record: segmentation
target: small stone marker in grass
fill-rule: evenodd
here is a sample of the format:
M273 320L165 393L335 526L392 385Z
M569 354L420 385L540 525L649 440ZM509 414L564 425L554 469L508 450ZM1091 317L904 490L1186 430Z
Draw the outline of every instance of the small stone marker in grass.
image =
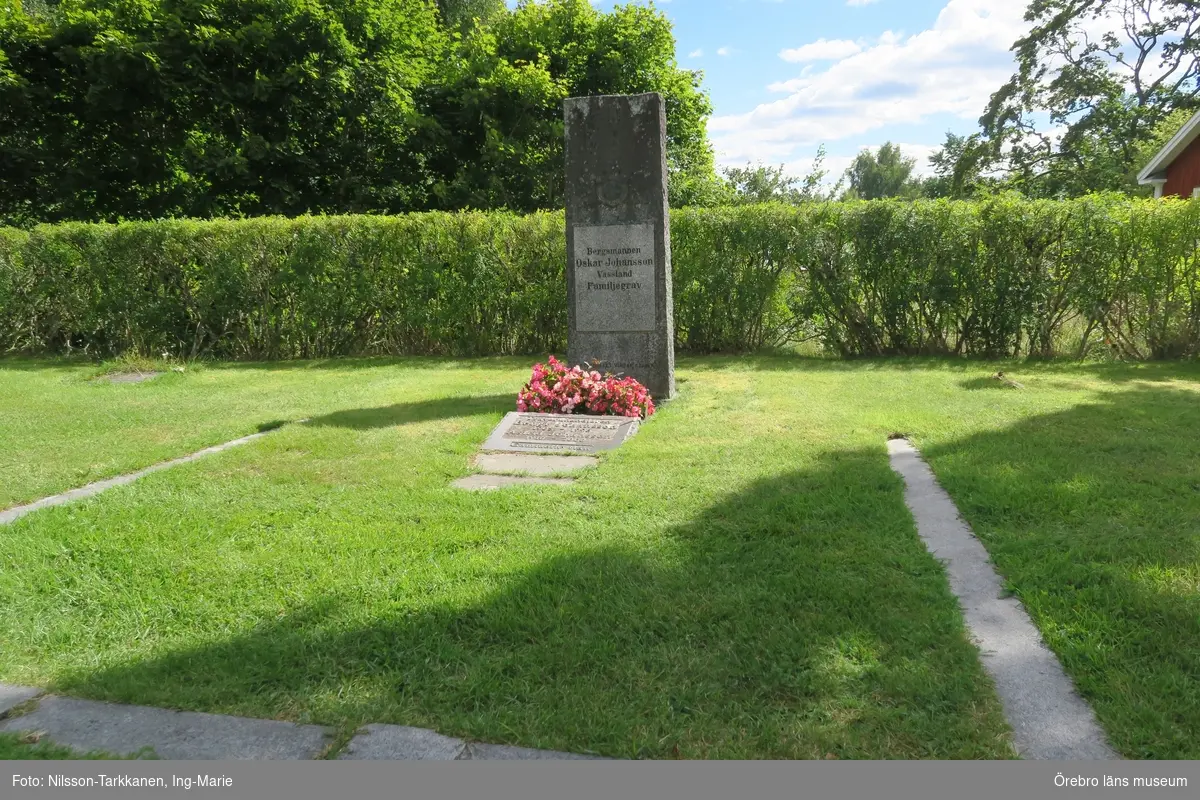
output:
M555 414L510 412L495 429L482 448L486 451L533 453L564 453L589 454L604 450L614 449L636 433L640 419L633 417Z
M154 371L150 372L129 372L111 373L100 377L100 379L111 383L138 383L150 380L162 374L161 372Z

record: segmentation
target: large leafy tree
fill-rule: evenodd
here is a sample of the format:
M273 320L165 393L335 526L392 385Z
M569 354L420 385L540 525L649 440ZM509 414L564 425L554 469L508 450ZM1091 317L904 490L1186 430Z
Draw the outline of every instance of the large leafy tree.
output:
M70 0L30 13L9 0L0 19L0 146L4 168L0 183L0 214L11 219L100 219L374 210L405 207L418 166L397 158L416 119L413 91L431 78L448 42L429 0Z
M450 30L468 34L479 25L489 23L505 13L506 7L504 0L437 0L437 7L441 23Z
M602 14L584 0L526 1L512 11L497 0L64 0L0 0L0 217L12 220L98 219L476 208L560 208L563 201L562 99L570 95L659 91L666 97L671 202L712 202L721 191L704 126L711 109L697 73L677 68L670 22L653 8L627 5Z
M706 121L711 109L707 96L700 88L701 74L678 68L670 22L652 7L629 5L602 13L585 0L526 1L464 38L453 59L446 62L441 79L425 87L419 102L425 121L421 134L411 142L412 152L426 165L425 204L431 208L506 208L519 211L561 207L564 201L562 101L565 97L657 91L664 95L667 111L667 149L671 202L677 205L702 201L718 190L712 152L706 137Z
M1032 0L1025 17L1033 25L1029 33L1015 44L1018 72L993 96L982 121L987 166L1005 169L1013 187L1037 196L1067 196L1102 190L1134 189L1133 177L1145 145L1164 118L1177 109L1196 108L1200 89L1200 0ZM978 162L981 154L975 149L970 156Z
M811 202L831 200L840 189L841 183L831 189L824 185L828 172L825 167L826 151L823 145L818 150L808 173L802 177L787 172L783 165L773 166L748 164L744 167L726 167L721 172L723 179L723 194L713 198L714 203L737 205L778 202L796 205Z
M849 198L869 200L900 197L912 198L921 195L920 183L913 178L916 160L905 156L897 145L887 142L876 152L864 150L858 154L844 175L849 186L845 195Z

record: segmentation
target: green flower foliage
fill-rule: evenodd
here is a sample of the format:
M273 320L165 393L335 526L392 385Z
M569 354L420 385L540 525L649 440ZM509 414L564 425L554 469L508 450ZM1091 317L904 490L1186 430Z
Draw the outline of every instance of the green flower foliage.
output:
M983 201L860 201L675 210L670 218L677 346L689 352L749 352L814 340L842 356L946 353L989 357L1075 355L1144 359L1200 356L1200 202L1095 196L1069 201L1036 201L1003 195ZM26 230L0 228L0 352L121 354L136 353L278 359L370 354L474 355L561 352L566 342L565 239L562 213L434 212L389 217L357 216L42 225Z

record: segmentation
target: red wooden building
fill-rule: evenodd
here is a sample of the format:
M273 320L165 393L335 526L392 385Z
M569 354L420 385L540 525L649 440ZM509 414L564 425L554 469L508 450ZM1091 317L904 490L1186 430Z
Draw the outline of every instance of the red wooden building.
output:
M1174 196L1189 198L1200 197L1200 112L1197 112L1137 176L1141 185L1155 185L1155 197Z

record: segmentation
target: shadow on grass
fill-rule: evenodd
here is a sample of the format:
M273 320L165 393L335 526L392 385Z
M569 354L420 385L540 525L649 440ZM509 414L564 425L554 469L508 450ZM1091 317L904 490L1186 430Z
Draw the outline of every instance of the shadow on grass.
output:
M1005 730L940 569L917 540L901 498L901 488L880 449L839 453L809 470L771 477L749 485L661 536L600 539L590 545L568 538L536 554L522 570L490 571L491 558L465 571L459 550L489 546L489 530L472 530L470 542L450 533L427 557L439 560L448 580L470 580L484 591L449 606L390 582L385 569L320 594L296 586L316 598L221 641L172 648L140 661L60 676L56 690L106 699L212 711L298 718L348 726L380 721L430 727L450 735L621 757L696 758L1004 758ZM545 498L567 513L581 512L584 499L549 489ZM514 502L512 494L480 497L480 508Z
M1150 385L1129 387L1107 394L1107 400L1033 418L1007 428L923 448L924 455L1036 622L1083 694L1091 701L1114 744L1129 758L1200 759L1200 476L1195 465L1200 446L1200 391Z
M7 371L30 372L51 369L90 367L97 368L101 362L95 358L83 357L50 356L46 357L18 356L0 356L0 371Z
M355 429L372 429L435 420L477 415L490 412L501 413L515 410L516 399L514 394L451 397L444 397L431 400L395 404L383 407L343 410L314 418L307 424L320 427L341 427Z

